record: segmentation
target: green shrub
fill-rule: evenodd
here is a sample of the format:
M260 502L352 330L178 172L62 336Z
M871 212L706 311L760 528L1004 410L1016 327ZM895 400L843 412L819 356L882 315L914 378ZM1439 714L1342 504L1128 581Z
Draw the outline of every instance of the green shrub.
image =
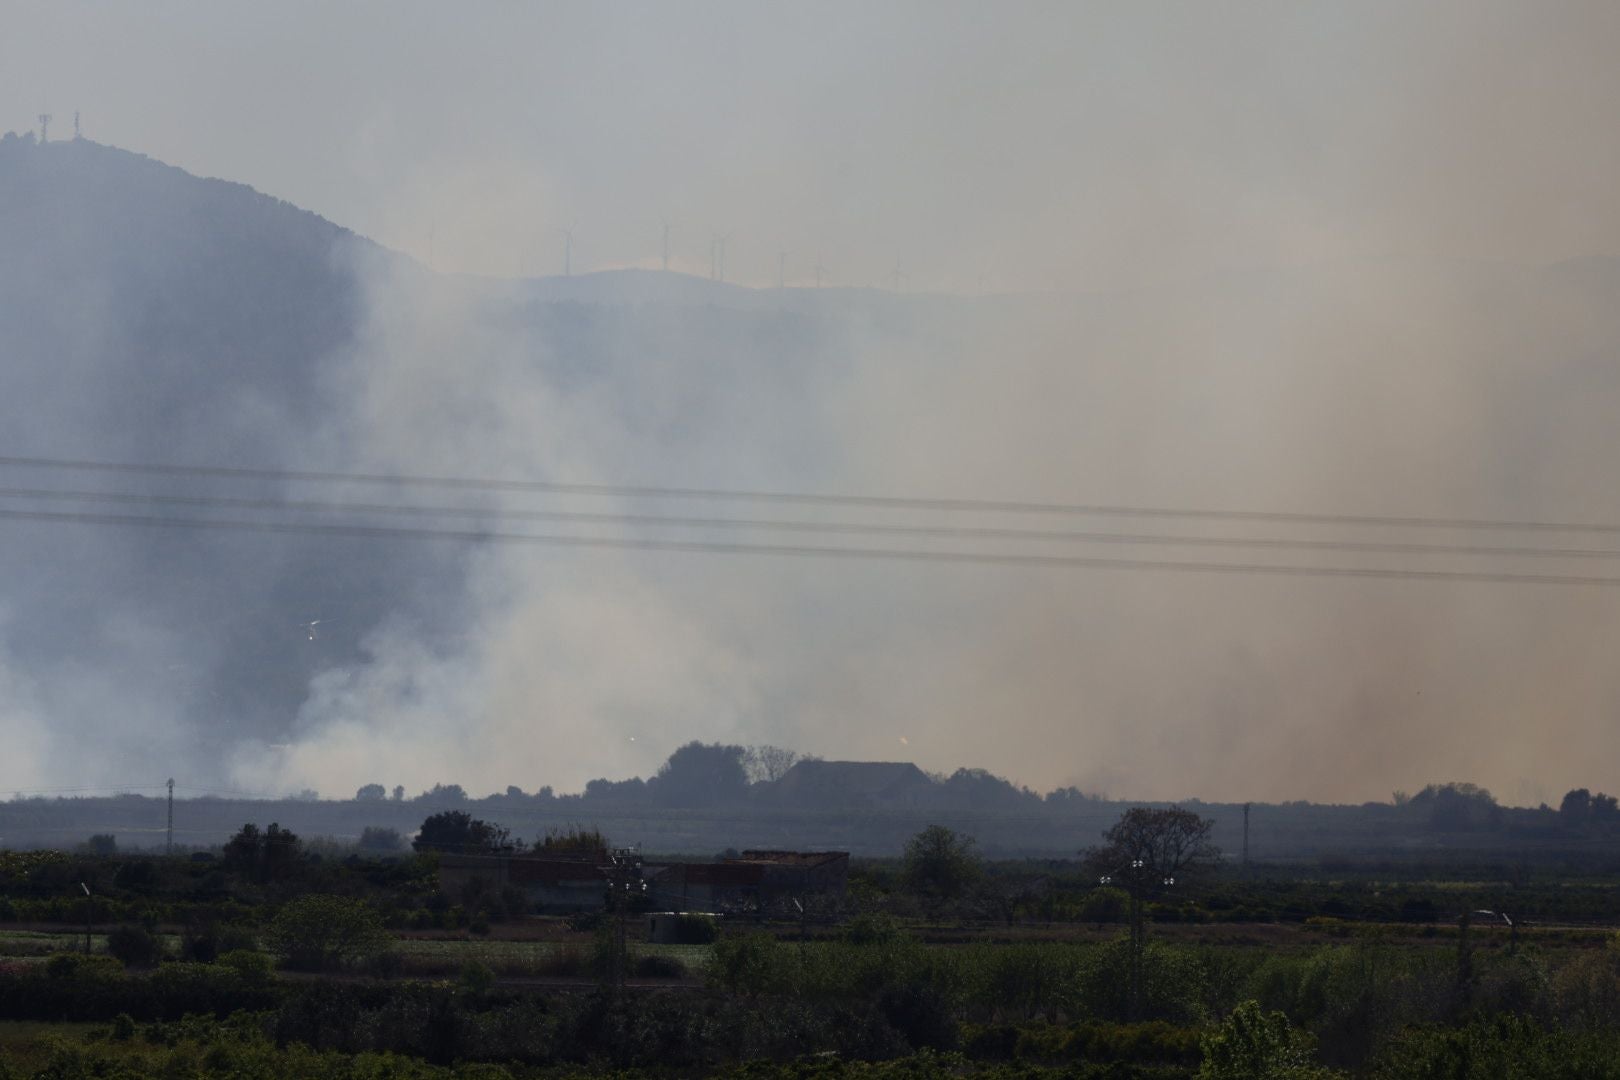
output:
M707 971L710 984L726 991L752 997L781 987L780 945L774 937L762 932L721 938L713 947Z
M331 971L365 961L384 950L390 940L376 912L364 902L331 895L312 894L290 901L277 914L270 927L269 938L272 948L290 969L308 971Z
M486 965L476 960L470 960L460 970L459 985L465 990L476 995L484 994L494 986L496 979L494 972Z
M156 965L164 956L164 944L160 938L143 927L126 925L114 928L108 935L107 952L127 967L149 968Z
M635 975L645 978L683 979L687 974L687 968L678 959L665 955L650 953L638 958L634 966Z
M269 956L253 950L239 949L222 954L216 961L218 965L236 972L245 983L252 985L264 985L272 979L274 964Z
M896 920L889 916L878 914L860 914L849 920L843 927L842 936L845 941L854 945L861 946L885 944L901 936L899 925Z
M1203 1061L1198 1075L1200 1080L1316 1080L1334 1075L1314 1062L1314 1042L1307 1034L1295 1030L1280 1012L1264 1013L1256 1002L1250 1001L1238 1006L1218 1030L1203 1039Z

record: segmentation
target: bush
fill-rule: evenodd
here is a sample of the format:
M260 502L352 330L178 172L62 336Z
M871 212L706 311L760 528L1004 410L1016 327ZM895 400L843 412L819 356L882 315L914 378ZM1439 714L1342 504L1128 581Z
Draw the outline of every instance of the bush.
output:
M1254 1001L1239 1005L1218 1030L1203 1040L1203 1060L1198 1080L1315 1080L1333 1075L1313 1061L1314 1044L1309 1036L1292 1028L1285 1015L1275 1012L1266 1015Z
M779 976L778 954L780 947L775 938L763 933L753 933L744 935L724 938L714 944L707 971L710 984L730 992L753 997L776 988Z
M461 969L459 983L462 988L475 995L481 995L493 988L496 978L494 972L486 965L476 960L470 960Z
M905 1037L914 1049L955 1050L958 1039L958 1030L949 1005L939 992L926 984L889 987L878 996L877 1008L889 1025Z
M115 928L108 933L107 952L127 967L149 968L154 966L164 957L165 948L161 938L142 927L125 925Z
M704 945L713 943L718 938L718 927L716 922L711 916L694 913L683 913L677 917L675 929L676 941L681 944Z
M842 934L844 940L853 945L860 946L880 945L890 943L900 936L899 924L892 917L876 914L862 914L851 919L845 924Z
M289 968L306 971L332 971L363 962L384 950L390 940L376 912L364 902L328 895L314 894L301 897L286 904L277 914L271 925L269 935L271 946Z
M271 980L273 973L273 963L269 956L252 950L238 949L220 955L217 961L218 965L234 971L249 985L264 985Z
M645 978L659 978L680 979L685 978L688 969L676 958L658 954L647 954L640 957L633 966L635 975Z

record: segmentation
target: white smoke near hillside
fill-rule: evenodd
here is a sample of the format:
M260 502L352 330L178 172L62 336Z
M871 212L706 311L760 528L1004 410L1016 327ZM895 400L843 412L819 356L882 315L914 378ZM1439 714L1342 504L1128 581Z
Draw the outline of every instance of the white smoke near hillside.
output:
M407 625L384 625L367 639L368 662L317 678L292 745L257 781L341 791L367 781L576 790L594 776L648 775L672 748L690 739L783 743L832 757L913 759L930 769L982 766L1043 789L1069 783L1122 796L1357 800L1447 777L1470 777L1513 797L1554 797L1564 779L1614 765L1600 733L1620 690L1601 656L1620 631L1613 590L1500 583L1317 578L492 545L470 551L468 585L450 640L430 646ZM759 317L797 342L791 366L746 348L669 355L637 353L639 309L609 307L603 323L624 335L606 344L545 323L510 296L420 277L376 278L354 382L360 469L409 473L763 489L1458 517L1620 517L1591 463L1611 459L1613 435L1576 421L1587 393L1620 393L1587 350L1620 332L1546 272L1505 273L1413 264L1365 266L1181 292L1079 302L888 302L880 318L834 303L806 321L783 309ZM1175 561L1594 574L1586 561L1209 549L1016 540L967 543L966 549ZM1479 536L1390 530L976 514L968 525L1160 534L1481 543ZM698 505L667 500L502 495L501 507L835 519L889 524L962 523L962 515ZM720 540L951 551L965 544L918 537L809 538L745 533ZM1528 370L1510 343L1540 323L1569 335L1588 325L1550 369ZM500 523L508 531L621 536L622 527ZM667 325L714 315L673 305L655 315ZM1572 736L1546 739L1544 721Z

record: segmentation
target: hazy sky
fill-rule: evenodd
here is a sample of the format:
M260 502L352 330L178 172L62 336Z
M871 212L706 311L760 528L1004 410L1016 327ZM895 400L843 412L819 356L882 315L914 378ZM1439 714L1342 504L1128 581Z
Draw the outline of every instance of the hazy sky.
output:
M1110 292L1105 301L938 305L939 322L853 318L777 368L738 352L610 373L584 397L557 373L578 359L534 328L493 326L487 295L407 274L370 279L361 345L338 365L358 387L349 417L368 469L718 486L1478 518L1618 521L1614 266L1537 272L1564 259L1620 254L1620 5L1612 3L1171 3L87 4L0 2L0 130L29 128L43 109L63 137L80 109L86 136L286 199L442 269L503 276L560 272L564 230L575 222L574 271L657 264L664 221L674 268L707 275L713 238L723 233L730 280L772 285L785 250L787 283L892 284L897 265L907 290ZM782 742L829 756L911 757L932 770L979 764L1042 787L1071 782L1117 795L1361 799L1448 778L1476 780L1531 803L1615 775L1620 609L1616 589L856 567L593 557L556 565L499 552L474 559L466 649L446 656L386 624L366 641L372 662L317 677L284 760L243 775L284 786L456 780L477 791L648 771L688 737ZM1607 562L1515 566L1517 570L1614 574Z
M891 284L897 263L914 290L1095 289L1179 280L1217 271L1393 255L1546 261L1619 249L1616 199L1619 8L1609 3L945 3L350 4L205 2L127 5L5 2L0 46L0 127L24 129L47 109L64 135L80 109L86 134L199 172L249 183L395 247L449 268L498 275L560 271L563 228L577 220L575 270L657 262L662 219L670 222L673 265L707 274L713 234L728 233L727 271L732 280L773 283L784 250L789 280L810 281L819 258L831 282Z

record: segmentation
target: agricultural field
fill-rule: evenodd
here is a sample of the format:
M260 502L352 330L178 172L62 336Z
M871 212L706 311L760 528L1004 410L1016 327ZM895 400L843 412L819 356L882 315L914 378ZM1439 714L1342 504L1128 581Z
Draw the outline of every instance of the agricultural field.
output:
M1188 867L1171 890L1140 888L1077 862L985 861L947 830L931 833L900 858L856 862L843 897L787 921L747 908L691 919L692 944L652 944L633 910L547 915L528 910L520 893L468 884L453 896L438 888L435 855L313 855L283 833L276 859L222 853L208 858L48 852L0 857L0 1076L512 1076L1105 1076L1114 1078L1543 1076L1620 1076L1620 943L1614 880L1549 868L1511 874L1494 865L1370 866Z

